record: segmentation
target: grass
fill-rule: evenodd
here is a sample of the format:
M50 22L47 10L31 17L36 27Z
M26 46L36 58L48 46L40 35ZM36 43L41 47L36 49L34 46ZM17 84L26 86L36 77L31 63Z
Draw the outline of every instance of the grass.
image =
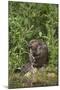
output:
M29 55L28 57L29 50L28 45L29 41L33 39L37 39L41 40L42 38L42 41L46 43L48 47L48 52L49 50L48 54L49 62L46 70L43 72L39 71L41 72L36 71L40 74L36 74L36 83L32 86L40 86L57 85L57 73L54 72L58 71L58 69L54 69L58 67L58 5L56 4L49 4L33 3L29 3L17 2L9 1L8 3L9 7L8 12L9 10L8 15L9 15L8 17L8 21L9 27L8 25L9 31L9 63L8 61L9 67L8 65L9 73L9 88L24 87L29 86L26 82L28 82L29 80L28 78L28 81L27 80L27 79L25 83L20 81L22 81L21 79L25 76L20 74L15 74L14 71L17 67L21 67L22 65L27 63L29 60ZM42 77L43 73L44 75L42 79ZM49 76L55 76L53 77L49 78L51 77ZM23 80L24 82L25 78Z

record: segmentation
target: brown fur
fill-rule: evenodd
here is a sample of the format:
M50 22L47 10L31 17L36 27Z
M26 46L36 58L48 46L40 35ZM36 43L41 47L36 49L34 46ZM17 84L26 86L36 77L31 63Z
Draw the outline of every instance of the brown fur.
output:
M33 61L33 66L35 67L39 67L43 66L48 63L48 49L47 45L43 42L38 40L31 40L29 44L30 51L30 55L31 53L33 54L29 56L31 56L30 59L31 57L30 62L32 63ZM32 58L33 57L35 58ZM32 59L32 60L31 61L31 59Z

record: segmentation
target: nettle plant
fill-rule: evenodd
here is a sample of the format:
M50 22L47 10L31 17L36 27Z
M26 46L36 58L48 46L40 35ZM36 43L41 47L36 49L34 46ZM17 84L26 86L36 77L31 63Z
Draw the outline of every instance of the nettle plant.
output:
M57 14L58 10L58 6L57 5L47 4L43 4L29 3L25 3L13 2L9 2L9 15L8 19L9 23L9 70L12 70L18 67L19 66L21 66L27 62L28 62L29 57L28 56L29 49L28 48L28 44L30 40L35 39L42 39L45 43L46 41L49 51L49 65L53 65L55 66L57 65L58 57L58 12Z
M57 66L58 62L58 40L55 35L56 33L56 32L53 27L52 25L46 24L47 32L47 37L45 34L44 36L42 32L39 32L40 39L42 39L45 43L46 41L46 43L48 47L48 51L49 55L48 53L49 57L49 64L52 66Z

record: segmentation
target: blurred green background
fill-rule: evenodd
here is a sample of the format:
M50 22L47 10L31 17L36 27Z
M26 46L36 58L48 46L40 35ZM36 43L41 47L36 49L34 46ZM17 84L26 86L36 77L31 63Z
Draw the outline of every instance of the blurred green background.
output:
M10 2L12 1L8 2L9 6L8 18L8 22L9 26L8 25L9 31L9 63L8 61L9 67L9 72L11 71L12 73L14 69L21 66L26 63L27 63L29 59L28 54L29 51L28 46L29 41L33 39L41 39L45 42L46 42L48 47L49 53L49 62L48 66L52 68L53 70L53 67L57 67L58 63L58 5L56 4L47 4L33 3L29 3L15 2Z

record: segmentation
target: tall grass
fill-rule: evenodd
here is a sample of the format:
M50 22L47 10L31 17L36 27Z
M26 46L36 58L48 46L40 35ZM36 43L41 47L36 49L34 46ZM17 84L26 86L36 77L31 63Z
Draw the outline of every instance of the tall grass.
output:
M19 66L20 66L28 62L29 59L28 54L29 50L28 48L28 44L31 39L41 39L45 42L46 42L48 47L49 53L49 65L54 66L56 67L58 63L58 5L54 4L46 4L30 3L15 2L11 2L10 0L9 5L9 15L8 19L9 23L9 28L8 26L9 30L9 70L13 71L13 70Z

